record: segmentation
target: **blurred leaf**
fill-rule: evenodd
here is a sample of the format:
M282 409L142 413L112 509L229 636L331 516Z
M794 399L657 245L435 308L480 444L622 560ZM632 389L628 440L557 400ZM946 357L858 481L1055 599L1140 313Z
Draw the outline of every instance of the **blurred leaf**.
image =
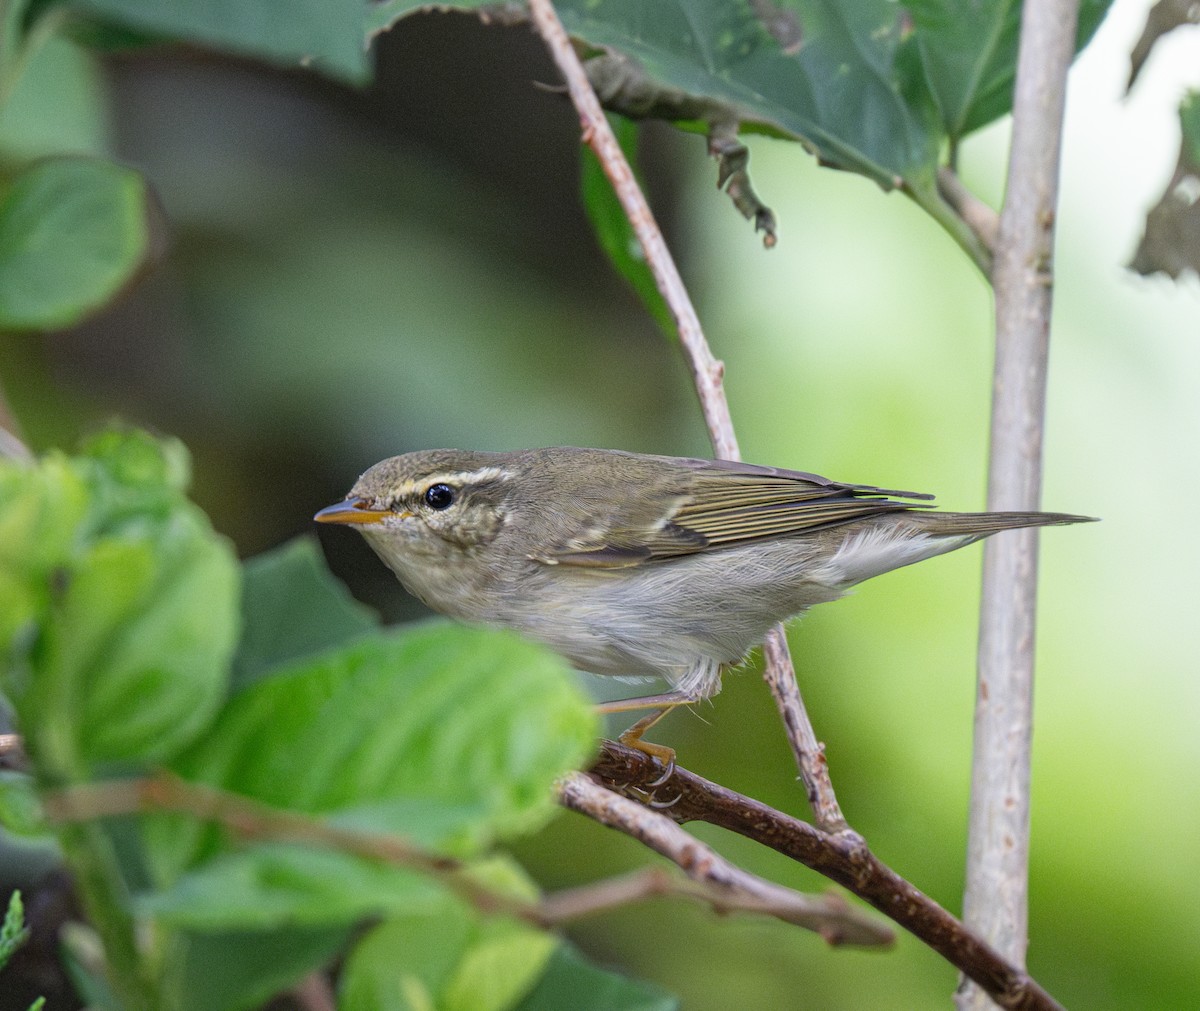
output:
M65 714L78 729L81 756L94 763L124 759L151 762L166 760L197 736L212 718L226 685L228 661L236 636L237 571L229 546L215 538L205 519L197 512L179 512L150 538L137 542L102 540L76 563L47 630L44 676L76 702Z
M13 93L0 112L0 151L8 161L27 161L50 155L70 153L100 155L106 152L108 115L104 81L93 56L68 40L54 37L36 51L20 78Z
M341 980L341 1006L361 1011L504 1011L532 987L558 943L552 935L517 920L484 916L447 895L439 907L426 912L394 917L370 932L349 955Z
M0 770L0 826L6 832L20 836L42 836L48 831L42 815L41 807L29 775L8 770Z
M354 83L364 83L370 75L362 34L362 0L294 0L284 6L271 0L239 0L214 4L211 0L95 0L74 0L74 6L138 30L159 34L185 42L196 43L289 66L313 62L321 71Z
M1161 36L1183 25L1200 23L1200 6L1192 0L1159 0L1149 11L1143 31L1131 53L1131 69L1126 91L1131 89L1155 45Z
M93 929L78 922L70 921L63 927L61 934L61 955L64 967L73 987L89 1011L125 1011L125 1007L114 991L110 981L106 979L103 970L103 951L99 937Z
M108 303L133 277L150 252L147 185L138 173L102 160L79 157L58 157L34 164L11 181L0 202L0 329L59 329L72 325Z
M233 697L207 736L178 763L180 774L284 808L334 816L338 823L405 835L425 845L474 849L496 838L535 829L554 813L549 787L556 776L582 763L594 745L596 718L564 662L549 651L510 634L435 622L366 637L320 656L291 664Z
M516 1006L516 1011L558 1011L564 1007L575 1011L678 1011L680 1004L676 997L652 985L597 968L585 960L570 944L562 943L553 954L545 972L532 991Z
M175 1011L240 1011L261 1006L270 998L331 961L345 945L350 930L344 928L308 928L288 926L265 931L229 931L217 933L183 932L177 937L184 950L183 962L179 975Z
M1200 92L1192 92L1184 100L1180 108L1181 144L1178 164L1165 192L1156 206L1148 212L1145 231L1130 265L1131 269L1145 275L1160 271L1175 279L1190 269L1200 276Z
M235 691L253 682L274 666L322 651L378 627L378 617L368 608L358 603L328 570L315 539L306 535L248 561L243 565L242 633L233 666L232 686Z
M273 843L222 854L180 877L170 888L140 897L139 908L171 924L201 930L268 930L288 926L310 927L349 924L361 919L399 911L413 912L438 907L444 903L444 893L434 882L414 871L375 863L343 853L308 845Z
M52 569L69 556L76 533L84 518L87 508L85 484L64 458L50 456L37 467L27 467L12 461L0 461L0 656L15 670L31 646L37 619L49 606Z
M904 6L913 18L914 35L926 81L940 110L943 126L951 140L955 140L1011 112L1020 26L1021 4L1018 0L982 0L965 5L954 0L904 0ZM1096 31L1112 0L1082 0L1079 8L1076 49L1081 49Z
M0 597L19 606L19 620L0 626L7 694L16 708L28 748L40 772L52 778L84 776L93 763L117 760L162 761L196 736L209 721L222 696L237 628L237 565L230 546L213 533L204 515L182 495L187 470L183 447L136 432L113 432L96 437L74 459L51 455L35 467L0 462L0 531L14 538L0 547Z
M582 150L581 171L581 188L584 207L600 244L615 268L629 282L647 310L668 338L675 338L676 332L670 311L658 288L639 242L614 190L592 149L585 145ZM636 166L638 127L633 122L622 117L608 117L629 165Z

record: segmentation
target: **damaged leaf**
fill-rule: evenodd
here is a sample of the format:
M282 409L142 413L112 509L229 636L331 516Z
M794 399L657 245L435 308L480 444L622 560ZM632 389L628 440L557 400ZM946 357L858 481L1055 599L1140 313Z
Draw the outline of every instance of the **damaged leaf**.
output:
M1190 24L1200 24L1200 3L1195 0L1159 0L1150 11L1143 31L1131 54L1131 68L1127 91L1131 89L1159 38L1178 27Z
M1189 269L1200 276L1200 92L1192 92L1185 98L1180 110L1182 133L1180 156L1176 169L1160 201L1148 214L1145 232L1131 263L1130 268L1143 275L1160 271L1175 279Z

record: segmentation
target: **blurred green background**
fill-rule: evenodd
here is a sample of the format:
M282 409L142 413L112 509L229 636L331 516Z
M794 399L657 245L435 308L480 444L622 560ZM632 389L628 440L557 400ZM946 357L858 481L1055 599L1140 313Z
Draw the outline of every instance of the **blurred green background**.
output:
M147 174L162 200L168 249L163 263L105 314L70 332L12 339L0 347L0 380L33 446L64 445L113 414L184 438L196 456L195 496L247 556L309 529L312 512L342 496L358 473L385 455L437 446L504 449L561 443L704 455L709 447L684 364L602 260L577 202L578 122L564 99L530 85L557 79L534 36L432 14L405 22L379 40L378 83L360 93L315 78L174 50L113 57L102 69L112 117L78 123L81 146L106 146ZM1131 100L1121 100L1129 53L1149 4L1119 0L1070 80L1043 502L1047 508L1102 516L1103 524L1043 534L1034 793L1030 969L1067 1007L1190 1008L1200 1004L1200 711L1194 583L1200 539L1186 506L1200 494L1200 284L1138 278L1122 268L1176 159L1178 95L1195 70L1195 33L1163 40ZM642 149L652 195L726 376L744 457L852 481L935 492L952 509L982 509L990 390L991 294L973 266L917 207L857 177L821 170L794 145L752 142L754 184L781 220L780 247L767 253L718 192L700 140L648 127ZM791 631L804 697L827 751L844 810L882 858L953 911L961 906L980 559L977 548L889 575ZM784 925L663 900L581 922L569 933L595 960L659 982L682 996L685 1009L946 1007L956 976L939 958L904 936L891 954L841 952ZM692 769L790 812L806 814L785 740L756 667L732 675L714 705L671 717L657 734ZM566 814L518 852L544 887L573 885L651 860L637 844ZM322 531L331 565L392 621L420 613L357 536ZM749 869L798 888L822 889L824 880L742 840L701 825L695 832ZM1008 121L968 141L960 158L967 184L999 201Z

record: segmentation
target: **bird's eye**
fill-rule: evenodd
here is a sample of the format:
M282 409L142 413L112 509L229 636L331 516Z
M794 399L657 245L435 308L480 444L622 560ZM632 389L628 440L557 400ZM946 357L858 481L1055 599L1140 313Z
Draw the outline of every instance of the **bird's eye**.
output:
M431 486L424 492L424 501L431 508L435 510L444 510L448 508L454 503L456 496L454 489L447 484L439 483Z

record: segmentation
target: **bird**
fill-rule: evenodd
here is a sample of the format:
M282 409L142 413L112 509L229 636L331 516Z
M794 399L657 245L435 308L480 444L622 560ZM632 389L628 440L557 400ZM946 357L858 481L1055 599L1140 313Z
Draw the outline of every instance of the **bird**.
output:
M944 512L933 509L931 495L834 481L815 474L730 461L651 455L604 449L550 447L502 453L442 449L407 453L384 460L364 472L343 500L317 512L315 521L355 527L409 592L435 611L462 622L508 628L553 649L579 670L631 680L662 679L670 691L599 705L601 712L651 711L620 739L666 762L674 752L641 736L672 708L708 699L720 690L722 672L741 663L772 626L845 594L850 588L875 576L967 545L1003 530L1087 522L1093 517L1049 512Z

